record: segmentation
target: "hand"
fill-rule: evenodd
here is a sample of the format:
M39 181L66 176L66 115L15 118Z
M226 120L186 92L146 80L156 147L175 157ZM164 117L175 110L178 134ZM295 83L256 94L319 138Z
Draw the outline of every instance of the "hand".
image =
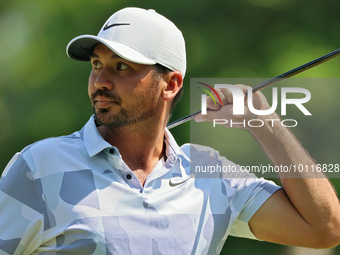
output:
M245 104L244 115L233 115L233 96L230 90L226 88L217 89L216 90L220 97L223 105L220 105L219 100L215 99L215 101L219 104L215 105L214 100L210 97L207 98L207 106L208 110L206 115L199 114L195 117L195 121L199 122L206 121L212 121L215 119L219 119L223 120L228 123L222 125L226 127L234 127L238 128L249 129L247 122L250 120L257 119L261 116L254 114L249 110L247 101L247 97L244 93ZM260 110L266 110L270 108L267 100L261 92L258 91L253 94L248 96L253 96L253 104L255 109ZM249 87L241 84L234 85L238 87L245 93ZM240 124L234 124L238 122ZM268 118L268 116L265 117Z

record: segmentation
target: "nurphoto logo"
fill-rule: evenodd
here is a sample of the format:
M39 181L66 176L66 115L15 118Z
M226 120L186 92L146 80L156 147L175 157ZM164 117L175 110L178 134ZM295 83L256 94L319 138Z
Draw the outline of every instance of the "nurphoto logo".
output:
M201 94L201 111L202 115L207 115L207 94L212 98L216 106L217 103L215 97L219 100L220 105L222 105L221 99L216 90L225 88L230 90L233 100L232 104L233 106L233 115L245 115L245 104L251 113L263 116L271 114L276 111L278 104L278 87L272 87L272 104L270 108L265 110L259 110L254 108L253 101L253 92L251 86L247 90L247 97L245 101L243 90L236 86L228 84L217 84L213 87L203 82L197 82L200 84L210 89L215 95L215 96L205 88L199 88L207 93L206 94ZM287 105L295 105L304 115L308 116L312 115L303 104L307 103L311 99L311 95L310 91L304 88L292 87L282 87L280 92L281 114L284 117L287 113ZM229 123L231 125L242 125L246 127L247 123L249 127L261 127L264 125L264 121L259 119L244 120L236 123L231 120L223 119L214 119L213 126L222 125ZM283 126L288 127L295 127L299 123L294 119L268 119L267 122L271 123L272 127L275 121L280 121ZM301 94L302 98L289 98L289 93Z

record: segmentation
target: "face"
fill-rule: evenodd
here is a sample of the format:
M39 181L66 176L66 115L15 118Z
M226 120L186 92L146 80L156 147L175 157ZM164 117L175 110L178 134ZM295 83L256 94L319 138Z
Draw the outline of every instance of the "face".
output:
M89 84L88 91L91 101L96 121L100 125L104 125L113 128L124 127L138 123L156 116L157 110L161 101L161 89L160 84L161 76L155 73L152 66L133 63L123 59L114 53L104 45L102 44L96 46L90 58L91 59L92 69L89 79Z

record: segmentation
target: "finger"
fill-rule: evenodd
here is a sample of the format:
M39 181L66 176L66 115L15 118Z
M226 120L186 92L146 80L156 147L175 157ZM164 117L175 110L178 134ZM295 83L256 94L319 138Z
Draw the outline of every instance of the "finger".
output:
M221 105L220 104L216 98L207 97L207 108L212 110L216 110L220 109Z
M216 110L220 109L223 106L227 104L227 99L226 99L224 94L222 93L220 89L215 89L213 94L212 92L210 95L211 96L207 98L207 106L209 109Z
M252 96L253 105L255 109L259 110L263 109L267 109L268 105L268 102L266 98L262 92L260 91L253 92L251 96L249 92L248 94L248 89L252 87L248 86L246 86L242 84L238 84L235 86L237 86L244 91L246 97Z
M221 98L224 98L223 102L223 106L225 105L232 104L234 100L234 96L232 91L230 89L226 88L221 88L220 91L222 94ZM242 85L244 84L238 84L234 85L230 85L237 87L243 91L244 97L244 101L246 98L246 96L245 96L248 86Z
M232 96L231 92L227 89L223 89L223 88L221 89L215 89L215 92L218 94L212 94L210 95L214 97L208 97L207 100L207 108L211 109L212 110L217 110L224 106L225 106L232 103Z
M206 115L198 114L195 117L195 121L198 122L208 121L212 121L215 119L220 119L225 117L232 116L232 104L231 104L224 106L220 109L216 111L212 110L208 110Z
M248 88L252 88L251 87L243 84L237 84L233 85L236 86L242 90L244 94L244 100L246 100L247 96L247 92Z

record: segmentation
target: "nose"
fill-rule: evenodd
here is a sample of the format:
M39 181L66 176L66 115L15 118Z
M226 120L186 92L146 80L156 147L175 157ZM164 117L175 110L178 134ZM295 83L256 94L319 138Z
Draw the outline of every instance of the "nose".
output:
M112 90L113 86L113 84L110 78L109 72L110 71L105 68L104 67L96 77L94 77L94 86L98 89L104 90L104 89L108 90Z

